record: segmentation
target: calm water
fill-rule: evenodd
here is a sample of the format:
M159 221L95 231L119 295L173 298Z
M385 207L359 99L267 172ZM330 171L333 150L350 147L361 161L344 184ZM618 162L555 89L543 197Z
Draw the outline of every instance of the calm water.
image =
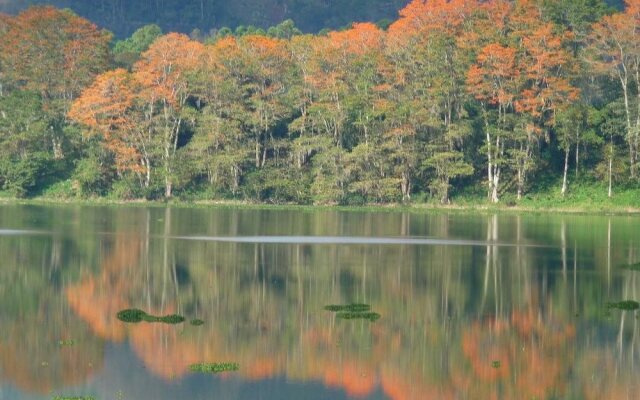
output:
M90 396L102 400L189 399L636 399L640 390L640 348L638 312L608 309L606 303L640 299L640 273L620 267L640 262L640 217L602 216L371 213L367 212L136 208L0 206L0 399L50 399L56 396ZM188 321L177 325L143 322L129 325L115 317L119 310L137 308L154 315L182 314ZM379 320L343 319L323 306L364 302L381 316ZM230 362L239 363L238 371L219 374L190 372L190 364ZM194 317L205 321L201 327L189 324Z

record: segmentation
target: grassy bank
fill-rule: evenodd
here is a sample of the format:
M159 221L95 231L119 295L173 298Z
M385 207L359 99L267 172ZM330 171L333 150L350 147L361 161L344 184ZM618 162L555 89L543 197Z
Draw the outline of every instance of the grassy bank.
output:
M498 204L489 203L481 189L470 193L462 193L452 197L450 204L443 205L438 202L417 200L407 204L394 203L386 204L340 205L310 205L262 203L240 200L210 200L183 198L176 198L168 201L139 199L135 200L122 200L106 197L95 197L87 198L52 196L44 195L28 198L16 198L5 192L0 192L0 204L36 204L59 205L69 204L92 205L162 207L169 205L176 207L219 207L267 209L294 209L305 210L328 209L351 211L409 211L416 212L441 211L536 212L580 213L603 214L607 213L624 214L640 214L640 188L615 188L613 197L608 198L606 185L593 184L577 186L563 197L557 187L549 185L543 190L526 194L518 201L514 195L504 195Z

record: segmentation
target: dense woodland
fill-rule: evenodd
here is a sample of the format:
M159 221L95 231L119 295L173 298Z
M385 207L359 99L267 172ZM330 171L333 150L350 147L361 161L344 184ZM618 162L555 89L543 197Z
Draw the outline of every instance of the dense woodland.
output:
M620 11L599 0L524 0L518 1L414 0L399 12L400 17L391 24L357 23L343 30L303 35L290 19L268 29L222 29L209 35L163 34L157 25L144 26L128 38L114 43L113 35L70 11L47 7L32 7L15 16L0 15L0 184L5 191L17 196L46 195L125 198L249 199L254 201L341 204L381 203L432 199L446 204L459 193L484 193L491 202L520 198L551 184L563 195L584 181L604 182L610 197L620 188L637 188L640 181L640 0L628 0Z

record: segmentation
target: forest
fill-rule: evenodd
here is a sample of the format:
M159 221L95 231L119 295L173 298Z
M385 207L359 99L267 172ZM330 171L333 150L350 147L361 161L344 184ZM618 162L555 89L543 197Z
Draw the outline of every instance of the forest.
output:
M0 184L6 196L76 198L226 200L306 204L358 204L414 202L449 203L466 196L513 204L546 190L563 197L583 186L595 186L607 197L640 188L640 0L627 0L622 8L612 8L602 0L413 0L399 11L399 17L390 23L359 22L344 29L306 34L289 19L266 29L242 26L203 33L164 33L158 25L146 25L122 40L71 11L47 6L31 7L14 16L0 13Z

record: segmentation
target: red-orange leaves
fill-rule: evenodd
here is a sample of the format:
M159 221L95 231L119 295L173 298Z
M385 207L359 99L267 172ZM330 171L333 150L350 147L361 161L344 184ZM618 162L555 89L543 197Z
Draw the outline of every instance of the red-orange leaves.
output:
M535 118L540 118L545 111L556 109L576 100L578 96L578 89L572 86L565 75L570 71L570 56L562 47L561 37L553 33L553 28L551 24L544 24L528 34L522 40L525 52L521 63L524 74L528 81L526 87L521 94L521 98L516 104L517 110L531 114Z
M476 99L492 104L508 105L514 100L514 81L519 77L520 73L516 66L516 53L515 49L495 43L491 43L483 48L477 58L477 63L472 66L468 72L467 77L468 90L473 94Z
M0 59L7 69L10 79L29 89L41 92L45 98L72 98L80 92L82 88L90 83L97 74L106 68L108 60L108 45L112 36L107 32L98 30L95 25L69 11L56 9L52 7L32 7L13 18L2 18L0 25Z
M204 50L204 46L198 42L190 40L186 35L171 33L156 40L153 44L142 56L141 60L134 65L135 78L145 89L144 93L148 101L152 102L162 100L171 104L180 103L184 98L187 84L186 83L185 72L195 68Z
M131 86L129 74L124 69L115 69L117 70L107 72L97 77L93 84L85 90L82 94L74 103L69 113L69 117L74 120L107 135L112 131L121 127L126 124L125 112L131 107L133 100L133 93L130 86Z
M414 0L399 12L400 18L389 27L389 33L393 36L400 36L411 35L422 32L431 31L439 31L451 34L455 32L472 12L478 8L479 4L478 0Z
M114 154L117 169L121 171L128 170L141 172L140 155L133 144L136 121L132 114L136 93L135 85L128 72L122 69L117 69L98 76L92 85L85 90L73 104L69 113L69 118L90 128L91 132L98 133L103 136L105 147Z
M343 31L336 31L329 33L329 40L332 47L339 49L350 55L362 55L375 49L379 49L382 44L383 33L376 25L369 23L354 23L351 29Z

